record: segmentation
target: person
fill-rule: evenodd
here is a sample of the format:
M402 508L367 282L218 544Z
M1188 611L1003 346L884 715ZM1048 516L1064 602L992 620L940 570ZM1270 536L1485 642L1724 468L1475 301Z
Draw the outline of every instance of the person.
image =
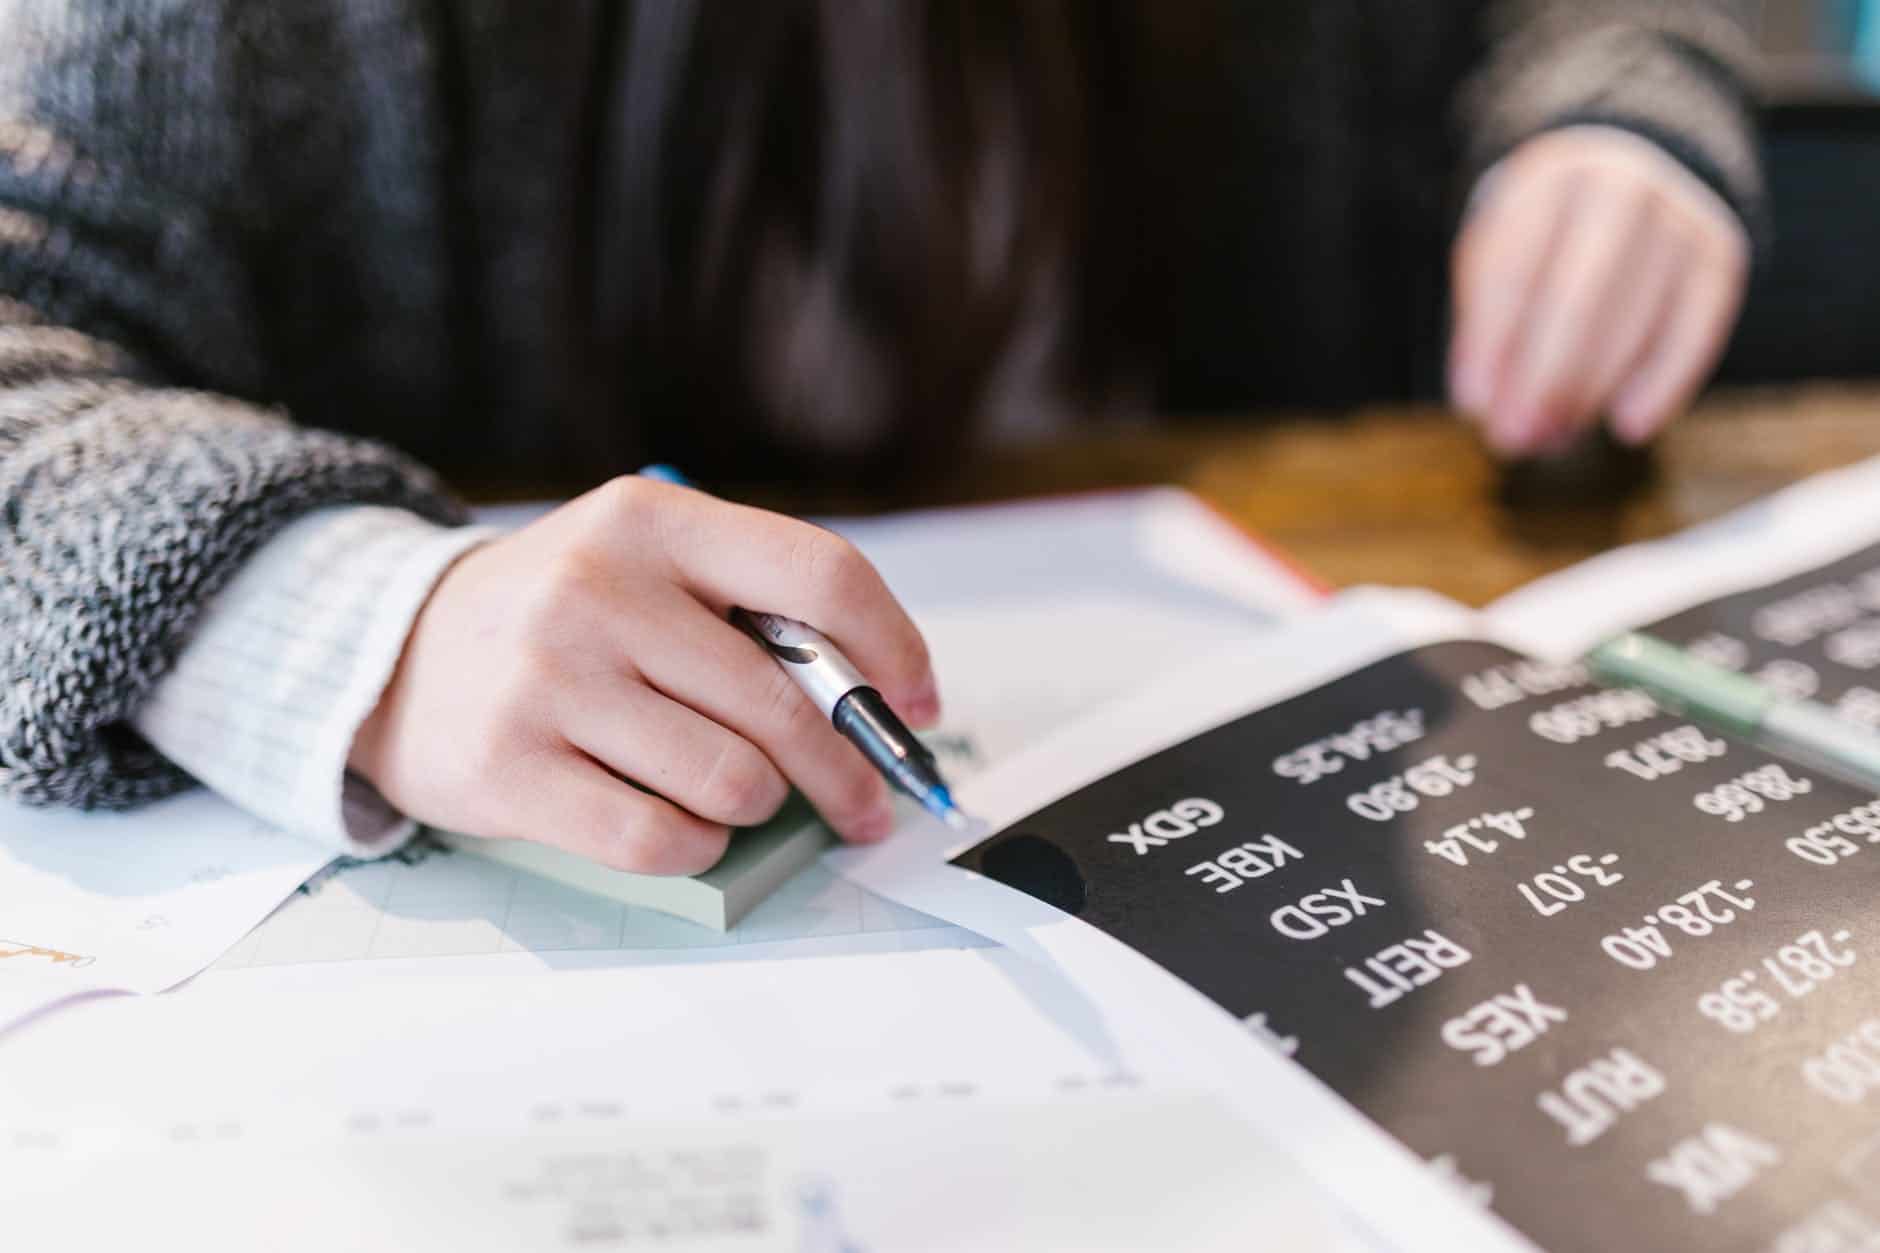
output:
M516 0L323 0L302 4L8 0L0 20L0 792L29 804L132 807L201 780L260 815L351 851L382 851L420 820L480 835L537 838L627 870L697 872L798 786L844 838L881 839L893 823L885 786L726 616L742 603L823 625L913 724L937 719L940 701L921 635L867 561L828 531L673 485L620 476L644 459L675 460L700 474L888 473L1127 398L1188 346L1156 335L1208 260L1184 255L1228 204L1219 144L1266 168L1265 216L1236 236L1300 314L1250 334L1270 356L1336 346L1376 252L1380 179L1428 219L1444 177L1475 188L1454 247L1454 396L1500 449L1543 450L1609 410L1622 437L1646 439L1700 386L1736 313L1760 202L1742 26L1720 2L1216 5L523 3ZM464 481L503 471L602 484L511 535L473 527L430 464ZM1405 118L1460 101L1455 153Z

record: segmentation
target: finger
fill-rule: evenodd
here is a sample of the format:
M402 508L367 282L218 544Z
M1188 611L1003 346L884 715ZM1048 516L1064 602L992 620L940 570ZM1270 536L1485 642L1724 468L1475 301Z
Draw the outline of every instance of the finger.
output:
M555 724L569 742L611 770L712 823L736 826L754 826L774 816L786 801L790 788L780 772L757 746L625 673L577 685L556 703Z
M644 652L644 676L664 693L753 743L800 789L829 825L846 839L865 843L886 837L896 821L886 784L855 748L836 732L830 720L755 642L704 607L673 592L674 600L685 602L657 608L662 628L685 640L687 647Z
M1629 443L1643 443L1691 403L1723 352L1741 300L1742 278L1740 269L1724 264L1703 268L1689 276L1674 297L1671 317L1644 361L1615 397L1612 407L1614 433Z
M1615 304L1601 316L1607 328L1587 370L1587 392L1594 412L1609 412L1618 391L1637 371L1671 318L1675 293L1688 260L1689 250L1683 238L1654 227L1623 275Z
M537 752L501 793L510 800L502 828L489 833L500 837L528 839L556 847L622 871L660 875L698 874L716 864L728 846L728 828L705 821L656 796L621 781L573 749L565 746Z
M875 569L852 544L828 530L762 510L726 503L684 487L626 478L616 490L628 522L656 535L682 583L722 616L732 605L779 614L811 624L835 641L901 715L920 725L938 717L939 697L925 640Z
M1450 378L1455 403L1477 419L1487 417L1518 330L1521 316L1565 218L1569 197L1562 195L1558 179L1530 178L1503 185L1465 227L1454 251L1455 330L1451 345Z
M1502 391L1497 394L1490 441L1506 452L1527 452L1556 437L1562 438L1592 415L1593 399L1586 393L1586 367L1604 330L1609 309L1622 295L1626 266L1631 263L1651 210L1644 196L1611 190L1579 195L1575 212L1545 268L1527 310Z

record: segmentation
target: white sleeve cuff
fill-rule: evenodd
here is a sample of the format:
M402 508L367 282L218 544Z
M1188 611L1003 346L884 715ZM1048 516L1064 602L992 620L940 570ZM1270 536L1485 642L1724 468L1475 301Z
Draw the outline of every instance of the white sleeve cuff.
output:
M401 510L370 505L320 509L293 523L257 551L207 606L181 656L133 719L134 726L157 750L227 799L268 822L352 855L380 856L409 836L415 826L345 766L354 737L388 682L419 611L442 573L465 551L498 533L488 528L444 528Z

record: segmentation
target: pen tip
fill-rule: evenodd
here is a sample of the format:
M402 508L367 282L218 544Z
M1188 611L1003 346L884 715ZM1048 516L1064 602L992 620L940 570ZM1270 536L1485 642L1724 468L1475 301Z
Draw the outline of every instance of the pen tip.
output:
M971 830L972 822L958 807L946 787L933 787L922 798L925 807L951 830L958 832Z

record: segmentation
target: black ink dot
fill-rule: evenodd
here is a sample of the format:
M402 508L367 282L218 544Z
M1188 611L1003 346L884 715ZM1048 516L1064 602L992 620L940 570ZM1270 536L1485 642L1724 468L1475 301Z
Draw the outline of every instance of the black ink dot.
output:
M990 878L1024 892L1073 915L1080 913L1087 903L1087 891L1084 879L1074 860L1058 846L1040 836L1016 833L983 850L978 869Z

